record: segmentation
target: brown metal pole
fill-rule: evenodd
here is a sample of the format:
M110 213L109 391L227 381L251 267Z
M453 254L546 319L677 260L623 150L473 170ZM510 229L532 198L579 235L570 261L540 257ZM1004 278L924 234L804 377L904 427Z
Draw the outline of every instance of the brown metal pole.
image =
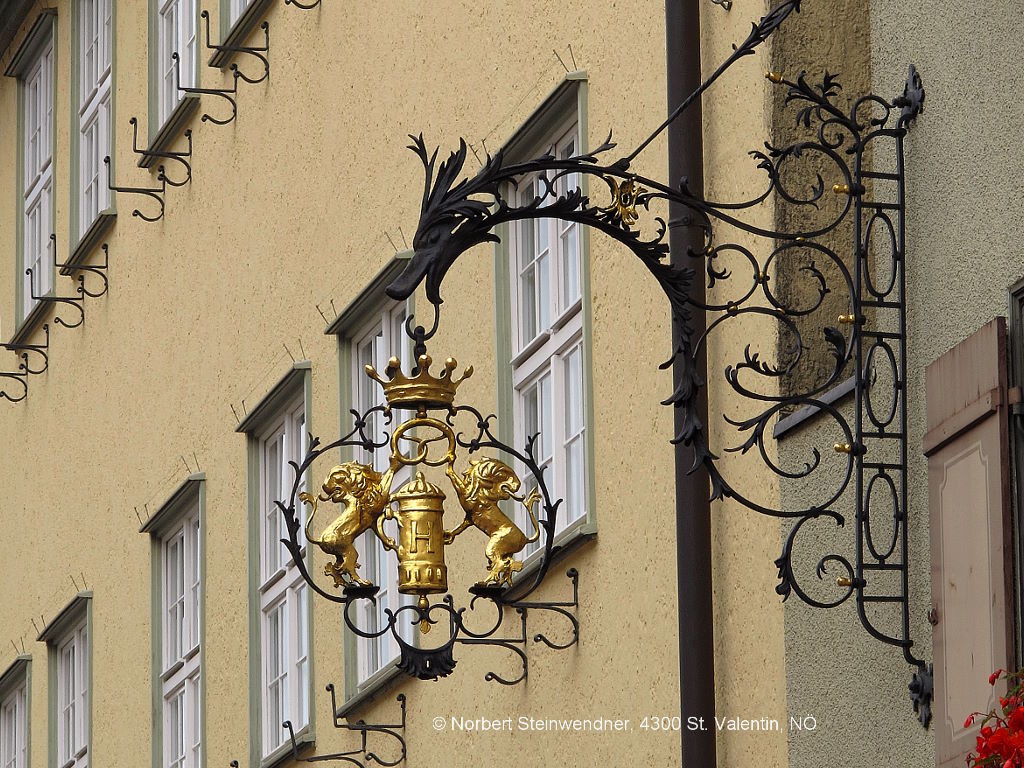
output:
M680 688L683 768L716 768L715 700L709 480L703 467L690 473L693 462L692 451L680 443L675 451L677 559ZM667 82L668 110L672 110L701 84L699 0L666 0ZM702 109L699 98L667 128L669 181L675 184L685 177L691 190L699 194L703 189ZM703 250L702 232L688 209L675 203L670 208L670 257L673 263L694 266L690 252L698 253ZM704 303L703 269L698 266L690 295L699 306ZM705 313L694 310L689 324L695 341L705 329ZM700 423L708 425L707 389L701 388L697 405ZM707 357L702 352L697 362L700 379L707 382ZM675 412L677 434L682 420L681 408ZM678 334L678 318L674 318L674 335Z

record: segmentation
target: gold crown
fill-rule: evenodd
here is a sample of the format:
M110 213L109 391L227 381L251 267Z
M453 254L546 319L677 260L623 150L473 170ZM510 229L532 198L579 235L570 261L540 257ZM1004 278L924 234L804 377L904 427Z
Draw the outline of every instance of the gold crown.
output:
M418 359L418 371L415 376L407 377L401 372L401 361L396 357L390 357L385 372L388 378L383 378L372 365L365 365L366 374L381 385L389 408L395 407L417 409L424 407L450 407L453 403L457 387L474 372L472 366L466 368L461 378L456 379L451 375L458 363L452 358L445 360L444 371L437 377L430 375L429 370L432 360L429 355L421 355Z

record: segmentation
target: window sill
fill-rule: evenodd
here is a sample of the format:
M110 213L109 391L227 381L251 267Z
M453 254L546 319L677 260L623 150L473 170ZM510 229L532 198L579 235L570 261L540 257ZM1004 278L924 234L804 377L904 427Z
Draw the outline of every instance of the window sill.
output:
M236 48L242 46L250 34L257 26L265 14L267 8L270 4L270 0L254 0L234 23L225 36L221 45L221 49L215 51L208 63L209 67L225 68L237 51L223 50L225 48Z
M76 245L65 264L60 269L60 275L70 275L75 272L74 268L84 264L100 241L112 227L116 219L116 212L112 209L107 209L99 214L92 224Z
M260 760L260 768L279 768L295 759L291 741L288 741ZM315 740L310 725L307 725L293 736L299 754L306 752L315 747Z
M14 333L8 343L14 345L21 345L26 344L32 335L43 323L49 317L48 308L51 303L41 299L32 309L27 316L22 319L18 324ZM52 291L45 296L53 296Z
M352 713L374 701L392 687L398 679L405 676L398 667L396 659L370 677L359 686L357 692L340 705L334 714L335 718L346 718Z
M149 169L161 162L161 159L152 153L163 153L167 151L178 136L179 131L198 108L200 99L197 94L186 93L165 121L138 162L139 167Z

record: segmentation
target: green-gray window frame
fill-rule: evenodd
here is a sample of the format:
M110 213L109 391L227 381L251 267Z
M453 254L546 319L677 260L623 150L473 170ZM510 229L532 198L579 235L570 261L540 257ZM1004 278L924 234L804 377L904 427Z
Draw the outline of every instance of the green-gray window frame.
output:
M262 511L260 503L260 434L267 424L301 394L304 405L305 430L312 433L312 378L310 361L296 361L236 428L236 432L246 434L247 464L247 480L248 556L247 560L249 604L249 727L250 765L256 768L275 768L291 759L291 746L287 743L267 756L263 756L262 707L263 676L262 665L262 630L260 596L262 552L260 530ZM309 678L308 725L294 734L296 742L303 749L315 744L316 737L315 696L315 666L314 607L311 590L306 587ZM307 568L312 568L312 547L307 546L305 560Z

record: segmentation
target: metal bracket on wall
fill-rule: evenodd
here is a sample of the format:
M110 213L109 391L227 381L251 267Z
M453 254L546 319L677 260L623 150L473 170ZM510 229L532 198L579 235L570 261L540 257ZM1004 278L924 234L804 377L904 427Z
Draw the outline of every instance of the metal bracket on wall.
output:
M132 187L117 186L113 183L112 176L110 157L106 156L104 160L107 170L108 189L114 192L143 195L156 200L159 205L159 212L154 216L148 216L144 214L136 207L132 212L132 216L138 217L147 222L155 222L163 218L165 210L164 196L167 186L167 178L161 171L158 178L162 185L158 188Z
M257 58L262 62L264 69L263 75L258 78L250 78L239 70L237 63L232 63L229 68L236 78L236 85L239 78L250 84L256 84L269 78L270 72L270 64L266 54L269 50L269 22L263 21L259 27L264 31L265 43L263 47L249 46L236 46L212 44L210 36L210 20L208 11L204 10L200 14L205 23L206 48L221 53L238 53L247 54ZM218 69L220 68L210 64L212 68Z
M237 84L241 76L236 66L232 72L233 84L231 88L203 88L195 86L181 86L180 81L180 59L177 52L172 52L172 56L177 91L182 94L211 95L225 99L231 106L231 116L225 119L218 119L205 112L201 116L201 122L211 122L218 125L226 125L234 121L237 116L237 104L234 98L237 93Z
M134 116L129 119L133 132L132 151L143 158L163 159L179 163L185 170L185 178L180 181L174 181L166 175L166 166L162 164L158 166L158 173L157 180L174 187L179 187L183 186L191 181L192 171L189 160L192 154L193 146L191 129L186 129L183 133L188 145L188 149L183 151L156 151L138 147L138 120Z
M295 762L308 763L335 761L363 768L371 762L385 767L396 766L404 762L407 755L407 747L404 734L406 725L406 698L404 694L398 694L396 699L400 707L400 721L392 724L369 724L362 720L352 723L336 714L338 710L334 684L330 683L325 688L330 693L333 724L336 729L358 732L360 736L360 746L355 749L342 752L311 756L307 758L301 757L291 721L285 721L282 726L288 731L292 750L292 757ZM398 754L396 758L387 759L368 749L368 734L382 734L395 740L398 746Z
M725 11L730 11L733 3L732 0L711 0L713 4L723 7Z
M44 340L42 344L18 344L2 343L0 347L17 354L21 359L17 372L0 371L0 379L16 380L22 388L20 393L13 395L9 393L4 389L0 389L0 398L6 399L12 402L19 402L27 398L28 386L28 376L41 374L48 368L49 323L42 325ZM35 369L31 364L29 355L37 355L41 357L41 366Z
M81 326L85 320L84 296L83 285L79 285L78 297L64 297L53 294L46 294L38 297L35 293L35 286L34 271L31 267L26 269L26 273L29 277L30 292L33 302L58 306L72 306L78 311L79 315L76 319L70 321L57 314L52 321L67 328L75 328ZM50 234L50 243L51 257L55 275L63 265L57 262L56 234Z
M579 622L576 612L578 608L578 571L571 567L566 573L572 584L572 600L559 602L543 601L509 601L505 606L514 609L520 618L520 633L515 637L496 638L490 637L457 637L456 642L467 645L486 645L504 648L513 652L519 657L522 665L522 673L514 679L506 679L491 671L485 674L485 681L494 681L507 686L515 685L526 680L528 676L528 639L527 624L528 610L547 611L561 615L569 621L571 628L571 639L564 643L556 643L540 632L532 637L534 643L542 643L554 650L565 650L577 644L579 640ZM453 607L453 597L447 594L444 601ZM477 596L484 596L486 593L478 592ZM450 631L455 632L454 623Z
M57 269L72 276L78 273L77 280L79 284L76 291L83 297L97 298L107 294L109 287L109 282L107 272L109 261L108 243L102 243L101 248L103 255L103 264L57 264ZM90 291L86 286L86 274L97 275L102 282L102 288L97 291Z
M285 5L292 5L303 10L311 10L317 8L321 4L321 0L316 0L310 3L303 3L296 0L285 0Z

